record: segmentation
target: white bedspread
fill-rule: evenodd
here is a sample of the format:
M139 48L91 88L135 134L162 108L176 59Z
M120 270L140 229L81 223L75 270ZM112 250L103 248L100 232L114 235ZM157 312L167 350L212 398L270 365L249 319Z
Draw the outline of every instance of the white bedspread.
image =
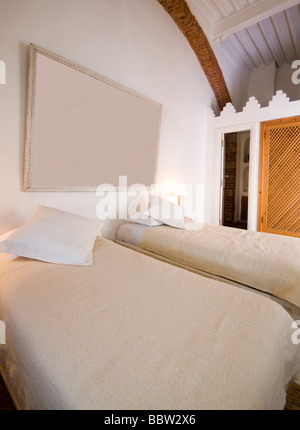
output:
M188 223L186 230L172 228L165 226L149 228L143 232L140 248L168 258L174 261L212 274L221 276L271 294L297 306L300 307L300 238L261 233L207 224Z
M87 267L63 266L23 259L0 262L0 319L6 323L7 345L0 345L0 365L22 409L179 409L183 410L204 409L283 409L285 402L284 387L300 367L299 346L292 344L292 319L282 307L267 298L208 279L153 259L103 239L98 238L94 250L94 265Z

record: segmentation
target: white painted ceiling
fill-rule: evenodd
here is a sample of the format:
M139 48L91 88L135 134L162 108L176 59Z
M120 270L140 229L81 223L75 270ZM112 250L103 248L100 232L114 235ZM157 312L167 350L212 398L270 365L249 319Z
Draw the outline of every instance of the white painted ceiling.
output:
M216 45L239 66L252 70L262 65L269 65L274 61L279 68L286 63L290 64L295 60L300 58L300 1L292 0L186 0L189 6L211 43L213 48Z

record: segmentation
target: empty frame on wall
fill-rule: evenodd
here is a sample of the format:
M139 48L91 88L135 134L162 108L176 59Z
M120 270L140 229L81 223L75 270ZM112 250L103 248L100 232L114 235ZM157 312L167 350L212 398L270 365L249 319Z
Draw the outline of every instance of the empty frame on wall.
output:
M157 156L161 114L161 104L98 74L37 46L30 44L30 51L26 129L24 184L24 189L30 191L93 191L103 184L110 184L118 188L120 176L127 176L127 186L138 184L149 186L155 183Z

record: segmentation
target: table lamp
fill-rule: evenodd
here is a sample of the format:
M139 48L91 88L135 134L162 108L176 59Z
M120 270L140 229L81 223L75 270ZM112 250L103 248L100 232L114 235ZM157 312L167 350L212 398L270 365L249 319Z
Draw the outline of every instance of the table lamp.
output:
M182 199L185 195L186 197L186 190L184 186L179 184L175 184L177 185L174 185L173 192L174 195L177 196L178 200L178 204L180 207L182 203Z

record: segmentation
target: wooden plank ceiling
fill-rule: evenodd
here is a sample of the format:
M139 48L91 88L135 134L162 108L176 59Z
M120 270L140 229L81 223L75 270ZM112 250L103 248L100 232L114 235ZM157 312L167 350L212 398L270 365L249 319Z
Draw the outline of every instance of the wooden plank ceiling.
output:
M220 110L231 100L215 51L222 52L234 62L237 67L250 72L261 65L269 65L274 62L278 68L286 64L290 64L295 60L300 59L300 1L296 0L158 0L176 23L189 42L199 60L202 67L215 94ZM213 49L218 44L218 50Z
M186 0L190 8L212 45L216 44L240 66L244 66L251 70L262 65L268 65L274 61L279 68L284 64L290 64L295 60L300 59L300 5L298 0Z

